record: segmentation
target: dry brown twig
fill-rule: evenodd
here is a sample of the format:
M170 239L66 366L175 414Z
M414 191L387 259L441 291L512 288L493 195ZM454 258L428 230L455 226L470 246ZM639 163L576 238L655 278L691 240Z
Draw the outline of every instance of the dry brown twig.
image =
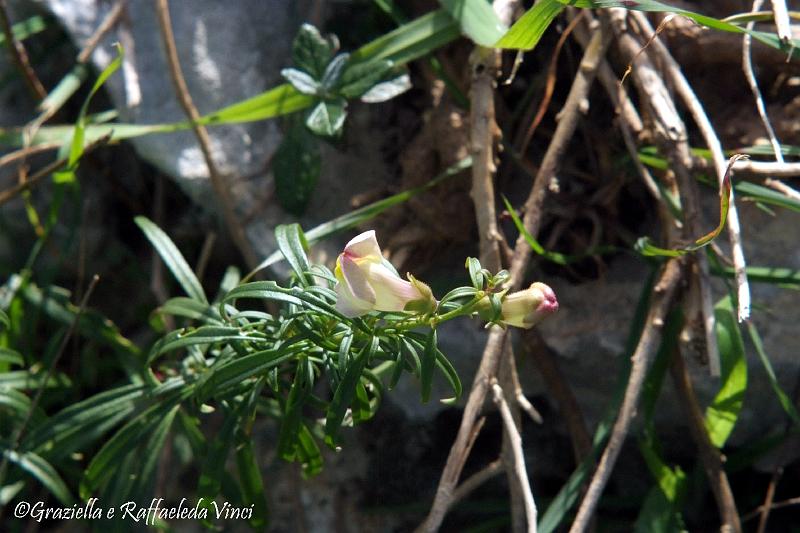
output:
M36 99L41 100L47 96L47 92L30 64L27 52L23 44L14 35L9 16L6 0L0 0L0 26L5 36L9 51L13 62L22 75L25 82L31 93Z
M758 524L757 533L765 533L769 515L773 507L775 493L778 483L783 472L783 468L779 468L774 471L767 488L767 493L766 491L764 502L761 506L761 510Z
M65 166L69 162L69 157L64 157L49 164L42 168L32 175L21 181L14 186L1 192L0 193L0 207L22 192L30 189L37 184L44 178ZM91 143L84 148L84 154L88 153L100 146L106 144L111 137L107 135Z
M95 31L84 44L83 48L79 53L76 59L77 63L87 63L100 42L112 28L116 25L124 11L127 0L117 0Z
M509 407L504 397L504 393L497 381L493 380L492 384L493 398L500 411L504 427L513 450L514 470L520 488L523 494L527 528L528 533L537 533L537 511L527 474L522 447L522 440L516 423Z
M502 267L500 249L500 244L503 240L497 226L496 204L493 178L495 171L495 145L500 133L495 118L495 94L501 61L500 50L476 46L470 58L471 73L470 150L473 159L471 195L474 203L479 235L480 263L491 272L498 272ZM525 494L517 482L514 470L513 445L504 433L501 455L506 466L512 513L512 530L521 532L525 519ZM512 394L520 388L513 352L508 343L501 359L499 375L508 394ZM502 23L510 25L518 0L495 0L492 6ZM513 408L513 418L516 424L520 424L519 405L512 396L508 396Z
M722 188L727 166L727 160L718 137L704 109L687 80L683 75L680 67L660 39L654 39L652 49L664 66L664 70L692 116L712 155L719 184ZM746 272L746 264L741 239L741 232L738 214L733 196L730 201L727 219L727 230L733 258L737 290L738 318L740 322L749 319L751 302L749 285ZM644 14L636 11L631 11L631 16L647 37L655 34Z
M686 414L691 435L697 446L700 458L716 500L723 526L728 531L740 533L742 529L732 491L723 467L723 463L721 453L712 443L705 425L705 418L694 392L689 374L683 360L683 356L676 350L673 356L670 370L675 384L679 399Z
M463 481L453 493L451 503L451 507L455 506L475 490L489 480L500 473L504 470L503 460L498 458L487 465L482 469Z
M537 235L542 222L543 203L547 193L547 186L559 167L561 159L574 132L588 92L610 39L610 33L605 26L599 25L595 30L575 78L563 109L559 115L560 119L552 140L547 150L525 206L524 226L533 236ZM474 425L489 389L489 380L496 375L503 349L509 333L499 328L492 328L468 397L457 436L448 456L430 512L417 531L422 532L432 532L438 530L449 506L453 492L469 452L470 439ZM522 235L517 240L510 269L511 277L510 290L519 290L532 251Z
M638 40L632 36L627 27L627 9L612 9L607 15L612 19L620 50L632 58L632 79L645 106L649 109L654 122L653 135L660 149L668 159L670 168L674 174L679 188L684 215L684 238L691 240L702 234L700 227L700 211L697 185L691 173L692 159L686 127L679 115L670 92L650 59L650 55L659 42L650 35L648 41L651 45L645 54ZM688 347L694 345L695 329L701 329L712 376L720 375L719 358L714 325L713 300L711 290L708 263L704 254L696 254L691 258L694 263L693 272L692 313L684 335Z
M193 124L193 130L196 136L209 171L210 180L215 193L220 202L225 223L232 238L237 246L250 270L254 270L258 263L256 254L252 246L247 239L244 229L237 217L233 200L230 194L226 178L218 169L213 158L211 139L205 126L199 123L200 115L193 102L184 78L180 64L173 34L168 5L168 0L156 0L156 9L159 23L165 47L171 76L179 101L187 116Z
M652 301L643 332L632 357L632 366L623 401L610 435L608 443L599 462L570 530L570 533L585 532L593 516L601 495L609 479L635 415L646 376L657 351L661 338L661 332L683 276L684 265L682 259L671 259L666 265L653 291Z

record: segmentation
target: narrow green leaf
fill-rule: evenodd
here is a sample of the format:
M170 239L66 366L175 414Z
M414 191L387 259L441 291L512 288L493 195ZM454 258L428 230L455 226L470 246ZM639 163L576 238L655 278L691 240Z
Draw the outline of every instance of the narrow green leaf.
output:
M423 56L457 39L461 34L457 23L443 8L409 22L363 46L351 55L351 61L355 63L370 59L386 59L391 61L396 65L401 65Z
M292 461L298 457L298 433L300 429L302 416L302 410L309 393L310 384L306 380L300 368L304 363L302 359L297 362L294 373L294 379L283 406L283 415L281 421L277 447L278 453L284 460Z
M4 450L4 454L11 463L15 464L41 483L65 506L72 506L75 502L75 498L54 467L46 460L32 452L19 453L11 450Z
M123 55L123 50L120 44L116 44L118 56L101 72L90 91L81 108L75 124L69 150L69 154L67 166L63 169L54 173L52 178L59 183L68 183L74 181L77 165L84 152L85 140L86 118L90 102L96 93L104 84L109 77L118 70L122 63Z
M421 399L422 403L427 403L430 399L432 388L433 372L437 358L437 348L438 340L436 329L431 329L426 341L425 348L421 361L421 373L420 377L421 389Z
M376 351L379 344L379 337L373 337L369 345L364 346L356 358L350 363L341 380L328 409L325 426L325 443L335 448L339 431L347 409L351 404L356 393L356 388L369 360Z
M32 390L43 386L46 388L65 388L70 386L71 382L66 375L58 372L50 376L45 383L46 372L42 370L36 373L32 373L28 370L0 372L0 388L4 388L24 390Z
M719 193L720 214L718 226L713 230L707 234L696 239L693 244L677 249L664 249L653 245L648 237L643 237L637 240L635 247L636 251L645 256L655 256L678 257L687 253L695 251L709 244L718 237L725 225L730 204L732 187L731 184L731 174L734 163L745 156L741 154L736 154L730 158Z
M108 440L94 457L85 471L80 484L80 496L84 499L89 498L101 484L114 474L113 465L120 461L137 446L145 438L150 435L181 399L181 395L174 395L169 399L164 399L144 411L119 430Z
M461 396L463 391L461 382L457 372L447 357L437 348L436 353L436 363L437 365L443 373L454 393L454 398L442 399L442 403L448 404L452 404L458 401Z
M77 91L89 75L89 69L86 64L78 63L68 72L48 94L44 100L39 104L38 109L43 115L51 115L65 104Z
M494 48L532 50L538 43L545 31L565 7L557 0L540 0L517 21L504 36L495 43Z
M314 102L313 97L299 92L291 84L283 84L267 91L204 116L200 118L200 123L205 125L226 124L231 124L258 121L285 115L307 108ZM182 129L189 128L190 124L179 123Z
M0 347L0 364L7 364L11 365L24 366L24 359L21 354L16 351L9 348L4 347Z
M300 430L298 434L298 438L300 459L303 470L303 476L307 478L317 474L322 470L323 460L321 451L309 428L305 424L301 424Z
M175 297L168 300L154 312L158 312L157 313L196 320L208 323L212 325L217 325L221 324L221 319L216 308L195 299L184 297Z
M466 261L466 265L471 282L475 290L483 290L486 282L485 278L482 272L482 267L478 259L473 257L468 257Z
M370 406L370 400L363 379L356 384L356 392L351 409L353 421L356 424L369 420L374 414Z
M13 35L16 40L22 41L45 30L47 26L44 18L38 15L36 15L14 24L11 29ZM0 46L7 46L6 34L0 34Z
M175 417L181 405L175 405L158 423L149 436L148 440L135 452L136 458L134 469L136 482L132 494L141 498L146 498L148 494L153 492L152 484L158 464L163 454L164 445L171 429Z
M236 460L239 480L245 504L253 504L253 512L249 522L250 526L256 529L267 527L269 517L269 513L260 466L254 451L252 439L245 435L238 439L236 451Z
M223 477L227 458L234 444L235 432L238 421L235 411L229 411L224 418L222 425L214 438L209 440L208 449L202 465L198 482L197 495L206 501L205 507L210 511L213 507L210 503L221 491Z
M188 296L204 304L208 304L207 298L199 281L178 249L166 233L161 230L157 225L144 216L136 216L135 221L159 254L166 265Z
M186 331L182 329L170 332L154 344L147 359L147 365L151 364L158 356L168 352L191 346L216 344L237 341L265 342L264 337L255 337L247 334L237 327L232 327L213 325L209 325Z
M70 293L58 287L50 286L46 292L31 283L26 283L20 289L19 293L27 303L38 308L51 319L64 326L68 327L72 325L79 310L78 306L70 301ZM139 349L133 342L121 335L118 328L107 318L101 314L90 309L85 309L80 314L77 329L78 333L84 337L98 342L121 352L128 357L137 357L140 353Z
M491 47L506 33L507 29L498 18L489 2L482 0L438 0L444 9L456 20L463 34L479 45L486 47Z
M800 270L794 269L775 267L770 267L748 266L746 269L748 280L752 282L760 282L781 285L796 289L800 287ZM712 264L711 269L712 274L731 278L735 277L735 270L731 267L722 267Z
M287 343L277 348L255 352L245 356L232 359L219 366L213 367L206 372L200 385L198 395L201 400L220 394L240 384L245 380L252 377L264 374L276 366L297 356L303 349L303 344L298 345Z
M0 389L0 410L11 411L11 417L19 421L25 420L32 406L30 398L23 393L13 389L8 388ZM30 424L35 427L44 421L46 417L40 407L37 407L31 416Z
M286 133L273 158L272 167L275 180L275 186L276 194L281 206L288 212L299 216L304 213L314 191L322 169L322 164L318 140L308 130L303 123L296 122Z
M300 224L286 224L275 227L275 239L278 243L278 248L289 263L303 286L308 286L313 284L313 280L309 279L308 271L311 269L306 256L306 251L308 244Z
M710 405L706 409L705 425L712 443L718 448L722 447L733 430L741 410L747 385L747 367L743 342L730 296L726 296L715 307L716 330L721 362L721 388Z
M1 325L6 329L10 329L11 325L9 317L5 311L1 309L0 310L0 325Z
M682 522L676 512L673 504L665 497L663 492L656 486L649 490L637 517L634 529L635 533L673 533L685 530L681 526Z
M146 388L140 385L127 385L103 392L65 408L50 418L47 423L33 427L26 435L21 444L21 449L32 450L42 454L50 450L67 455L78 449L82 439L96 429L101 428L108 421L125 417L135 409L137 403L144 395ZM103 432L98 432L98 436Z
M796 425L800 425L800 416L791 399L783 390L777 380L776 375L769 358L764 349L761 337L755 325L752 321L747 321L747 326L750 337L766 373L771 386L781 405L786 413Z

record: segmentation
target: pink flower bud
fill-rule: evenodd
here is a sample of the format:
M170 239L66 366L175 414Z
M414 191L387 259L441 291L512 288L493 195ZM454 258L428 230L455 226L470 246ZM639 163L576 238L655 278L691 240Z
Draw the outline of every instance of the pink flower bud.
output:
M437 305L429 288L423 283L411 278L411 282L403 280L386 264L376 239L374 229L357 236L350 241L337 259L335 274L337 281L335 288L337 297L336 309L347 317L356 317L375 311L397 312L406 310L415 311L430 311Z
M527 289L506 295L502 302L500 323L520 328L529 329L548 316L556 312L559 306L555 293L548 285L540 282L535 282ZM479 303L478 309L482 316L487 317L491 309L491 305L487 297Z

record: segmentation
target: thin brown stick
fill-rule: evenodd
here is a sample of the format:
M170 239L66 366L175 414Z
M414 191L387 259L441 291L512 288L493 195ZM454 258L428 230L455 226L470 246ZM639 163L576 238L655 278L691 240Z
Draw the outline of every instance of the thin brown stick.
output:
M800 201L800 191L797 190L789 186L781 181L768 178L767 177L764 181L764 185L773 189L781 193L790 198L795 200Z
M209 171L210 180L215 193L220 201L226 226L250 270L255 269L258 263L256 254L246 236L244 229L238 220L235 212L234 203L229 191L229 187L224 176L219 172L214 161L211 146L211 140L206 127L199 123L200 115L192 100L182 72L174 39L167 0L156 0L156 9L169 64L170 72L177 96L184 111L193 124L193 130L196 136Z
M438 530L450 505L455 487L467 458L474 438L476 421L485 399L488 388L489 380L495 376L499 365L504 343L507 339L507 331L496 327L491 329L481 361L468 396L458 433L455 441L451 447L446 464L443 470L433 503L428 515L425 520L417 529L417 533L431 533Z
M701 103L683 74L679 66L660 39L655 38L651 48L663 63L665 72L675 87L677 93L689 110L700 132L712 154L719 186L723 186L728 162L718 137ZM751 298L746 271L746 265L741 238L741 232L738 214L733 196L730 201L727 219L728 235L733 258L737 291L738 318L740 322L748 319L750 315ZM655 34L647 19L642 12L631 11L631 15L647 37Z
M202 280L207 266L210 259L217 236L216 232L212 231L206 234L196 266L195 271L197 278Z
M627 11L623 9L611 9L607 14L613 22L619 48L625 55L633 58L631 76L644 104L648 107L654 119L654 135L661 151L667 157L679 187L684 215L684 239L693 240L704 233L700 229L700 217L699 194L696 183L691 174L692 159L686 127L679 115L670 92L650 59L652 46L643 54L641 44L627 30L626 23ZM713 301L711 290L708 263L703 253L691 257L695 264L693 275L696 290L691 293L694 298L691 302L693 312L689 319L688 331L693 337L695 324L702 330L711 373L715 377L720 371L718 350L714 325ZM660 44L654 39L652 45Z
M525 153L530 142L537 128L549 107L554 91L557 78L557 68L559 63L560 53L567 39L580 22L582 18L587 12L582 9L578 16L574 17L562 33L554 48L548 68L545 90L537 110L527 129L523 138L517 149L521 154Z
M12 60L22 75L24 80L32 95L38 100L42 100L47 96L47 92L40 81L31 65L25 48L22 42L17 39L14 35L8 12L6 0L0 0L0 26L5 36L8 47Z
M43 179L67 164L69 158L67 157L55 161L47 165L32 175L21 181L14 186L1 192L0 193L0 207L12 199L20 193L31 188ZM105 144L109 140L110 136L105 136L84 147L84 155L101 145Z
M570 533L584 532L590 524L601 495L609 479L635 415L647 373L658 349L665 320L671 307L683 275L683 265L680 259L672 259L666 265L653 291L652 302L642 334L632 358L632 367L620 410L611 432L608 442L570 529Z
M85 43L83 48L79 53L76 59L77 63L84 63L88 62L91 55L104 37L114 26L118 21L124 10L127 0L117 0L98 27Z
M774 471L767 488L764 503L762 504L757 531L757 533L765 533L769 515L773 505L776 488L781 476L783 472L783 468L779 468Z
M537 533L537 511L526 469L522 447L522 440L512 413L504 397L504 393L497 381L493 379L492 388L494 401L499 408L505 429L513 451L514 469L520 489L524 497L524 502L528 533Z
M800 505L800 497L794 497L789 499L776 502L770 505L770 510L774 510L783 508L791 506ZM743 522L747 522L760 515L763 509L763 504L753 511L745 515L742 519Z
M742 61L743 72L753 95L755 104L776 158L776 162L783 163L784 161L779 140L778 140L770 121L763 99L753 67L751 53L752 36L748 33L743 33ZM759 12L763 4L763 0L754 0L751 10L751 12ZM751 31L754 27L754 22L750 21L747 25L747 29ZM774 18L778 19L777 12Z
M450 506L453 507L471 494L475 490L489 480L503 471L504 467L502 459L498 458L487 465L482 469L463 481L453 493Z
M498 130L495 121L494 96L499 55L496 50L476 46L470 61L472 66L471 101L470 117L471 125L470 148L472 156L472 186L471 195L474 203L479 234L480 263L491 272L496 272L501 269L498 241L501 237L497 228L493 175L496 170L494 160L494 148Z
M18 149L5 155L0 158L0 167L4 166L20 159L24 159L31 155L59 149L61 145L53 143L51 144L42 144Z
M495 118L495 90L502 56L498 50L476 46L470 58L471 69L470 146L473 160L472 171L472 194L479 234L480 261L483 266L493 273L502 269L499 243L503 240L497 228L496 204L493 179L495 171L495 144L500 133ZM509 483L513 532L523 531L525 520L524 494L515 480L513 449L508 437L503 435L502 453ZM515 390L518 380L513 351L508 343L501 359L500 374L504 389L510 393ZM495 0L493 8L504 25L510 25L517 0ZM513 416L515 424L519 424L519 408L515 401Z
M526 205L523 223L528 231L534 236L538 234L548 183L558 168L562 157L576 127L581 108L595 75L600 60L606 51L610 35L605 26L601 25L592 37L561 114L561 118L538 173ZM455 441L452 446L438 486L432 507L426 519L416 531L421 532L437 531L443 519L466 458L465 452L474 423L488 392L489 380L496 375L508 333L500 328L492 328L464 410L460 427ZM511 290L518 290L522 285L524 272L530 258L531 248L521 235L517 241L511 265Z
M584 54L562 110L558 113L559 119L558 124L538 170L533 187L523 207L525 215L522 223L529 234L537 236L542 223L544 202L551 180L555 176L584 109L586 99L610 40L611 33L604 24L597 25ZM512 283L512 290L518 290L522 285L524 271L527 267L532 250L524 235L520 234L516 242L510 272Z
M718 507L723 526L736 533L741 532L741 526L734 498L724 469L720 452L712 444L705 426L704 417L693 389L689 375L681 354L676 350L672 357L671 374L678 393L678 397L688 419L690 432L699 452L700 459L707 476Z
M800 162L771 162L747 160L739 160L734 167L737 173L785 178L792 178L800 176Z

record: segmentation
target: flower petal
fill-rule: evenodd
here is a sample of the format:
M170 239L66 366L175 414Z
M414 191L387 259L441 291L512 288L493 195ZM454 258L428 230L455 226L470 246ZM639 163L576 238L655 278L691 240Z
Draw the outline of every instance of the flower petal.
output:
M374 304L376 301L376 294L371 286L366 274L353 259L342 253L339 258L339 264L343 278L337 286L342 285L346 286L347 292L351 298L363 301L369 304Z
M347 317L351 318L363 315L369 313L373 307L369 302L353 298L348 289L345 283L340 282L335 285L335 291L337 295L337 299L335 309Z
M381 261L382 255L374 230L369 230L351 239L345 247L344 251L344 255L348 256L355 259L369 259L373 261Z
M382 264L378 263L369 263L367 269L369 282L375 293L375 298L374 309L381 311L403 311L408 302L419 299L423 297L417 289L410 283L400 278L393 272Z

